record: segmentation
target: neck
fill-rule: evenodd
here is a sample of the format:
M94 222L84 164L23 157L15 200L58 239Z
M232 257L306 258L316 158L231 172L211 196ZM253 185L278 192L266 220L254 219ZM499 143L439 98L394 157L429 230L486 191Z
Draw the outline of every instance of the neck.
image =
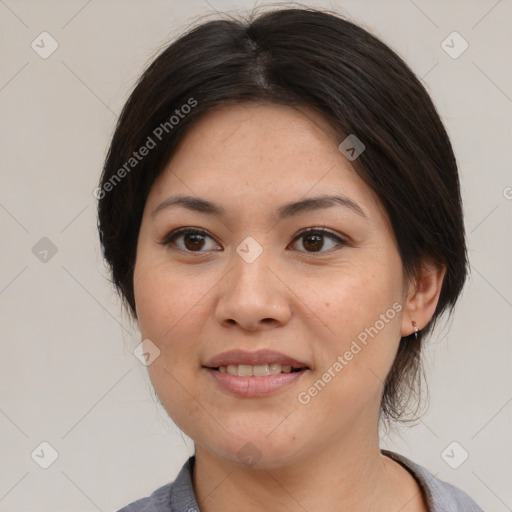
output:
M407 471L388 458L381 455L378 443L378 436L361 435L348 437L333 446L332 440L326 440L325 446L319 446L315 453L295 459L288 464L266 469L248 468L219 457L197 445L193 481L197 499L201 510L205 512L228 512L242 510L249 512L265 511L270 512L285 510L322 510L326 512L344 510L358 511L369 510L420 510L412 503L406 504L418 490L417 485Z

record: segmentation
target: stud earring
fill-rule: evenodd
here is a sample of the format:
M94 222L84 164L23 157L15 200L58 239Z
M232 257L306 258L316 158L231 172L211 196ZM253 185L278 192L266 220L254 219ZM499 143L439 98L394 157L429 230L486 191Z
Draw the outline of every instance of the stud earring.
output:
M411 322L415 332L414 331L415 340L419 339L418 338L418 332L417 323L414 321Z

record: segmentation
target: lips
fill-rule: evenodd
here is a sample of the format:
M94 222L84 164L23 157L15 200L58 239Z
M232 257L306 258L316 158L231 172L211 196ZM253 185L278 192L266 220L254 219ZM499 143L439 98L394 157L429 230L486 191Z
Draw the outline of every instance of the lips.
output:
M240 398L261 398L270 396L299 382L303 377L309 373L310 368L306 363L279 352L271 350L260 350L251 352L239 350L232 350L220 354L207 361L203 367L212 380L223 391Z
M222 367L245 365L249 366L276 365L280 365L285 367L289 366L293 369L310 369L306 363L276 351L270 350L260 350L252 352L237 350L232 350L217 355L206 362L203 367L214 369Z

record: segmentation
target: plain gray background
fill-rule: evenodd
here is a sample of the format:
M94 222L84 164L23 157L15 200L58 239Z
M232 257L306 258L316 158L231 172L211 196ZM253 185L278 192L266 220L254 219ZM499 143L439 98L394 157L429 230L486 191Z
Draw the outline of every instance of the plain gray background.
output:
M234 14L256 5L253 1L193 0L160 1L100 0L46 1L0 0L1 67L0 71L1 167L0 214L2 245L0 272L1 329L0 443L1 447L0 511L112 511L172 480L193 449L192 443L175 427L156 401L145 368L131 353L140 340L109 284L97 240L94 194L116 118L136 80L152 56L198 17L221 10ZM466 491L488 512L512 510L511 420L512 402L511 370L512 246L511 116L512 6L510 1L373 0L308 3L342 12L393 46L423 80L435 102L451 136L460 167L472 274L451 323L436 332L429 343L427 368L431 408L416 426L402 428L399 435L384 438L382 446L405 455ZM39 467L52 461L52 448L59 455L47 469ZM469 47L454 59L466 40ZM48 56L52 44L59 44L55 52Z

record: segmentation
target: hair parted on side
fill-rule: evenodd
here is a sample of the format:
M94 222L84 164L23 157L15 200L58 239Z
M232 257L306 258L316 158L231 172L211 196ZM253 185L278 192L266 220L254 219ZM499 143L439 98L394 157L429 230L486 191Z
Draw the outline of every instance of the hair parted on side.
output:
M416 395L421 371L422 339L429 333L442 313L453 308L462 290L467 274L468 262L457 164L448 135L427 91L405 62L389 47L367 31L336 13L310 8L282 8L238 19L217 19L195 26L164 49L143 73L121 112L108 152L98 190L98 228L103 254L111 272L112 281L132 315L136 316L133 281L137 242L144 206L152 184L169 162L181 138L202 115L225 103L260 102L312 108L323 116L341 141L350 134L355 134L365 144L365 150L352 164L356 172L380 199L389 217L405 272L414 278L423 262L445 265L446 272L435 314L415 341L414 334L402 338L394 363L386 380L381 407L381 418L401 420L412 397Z

